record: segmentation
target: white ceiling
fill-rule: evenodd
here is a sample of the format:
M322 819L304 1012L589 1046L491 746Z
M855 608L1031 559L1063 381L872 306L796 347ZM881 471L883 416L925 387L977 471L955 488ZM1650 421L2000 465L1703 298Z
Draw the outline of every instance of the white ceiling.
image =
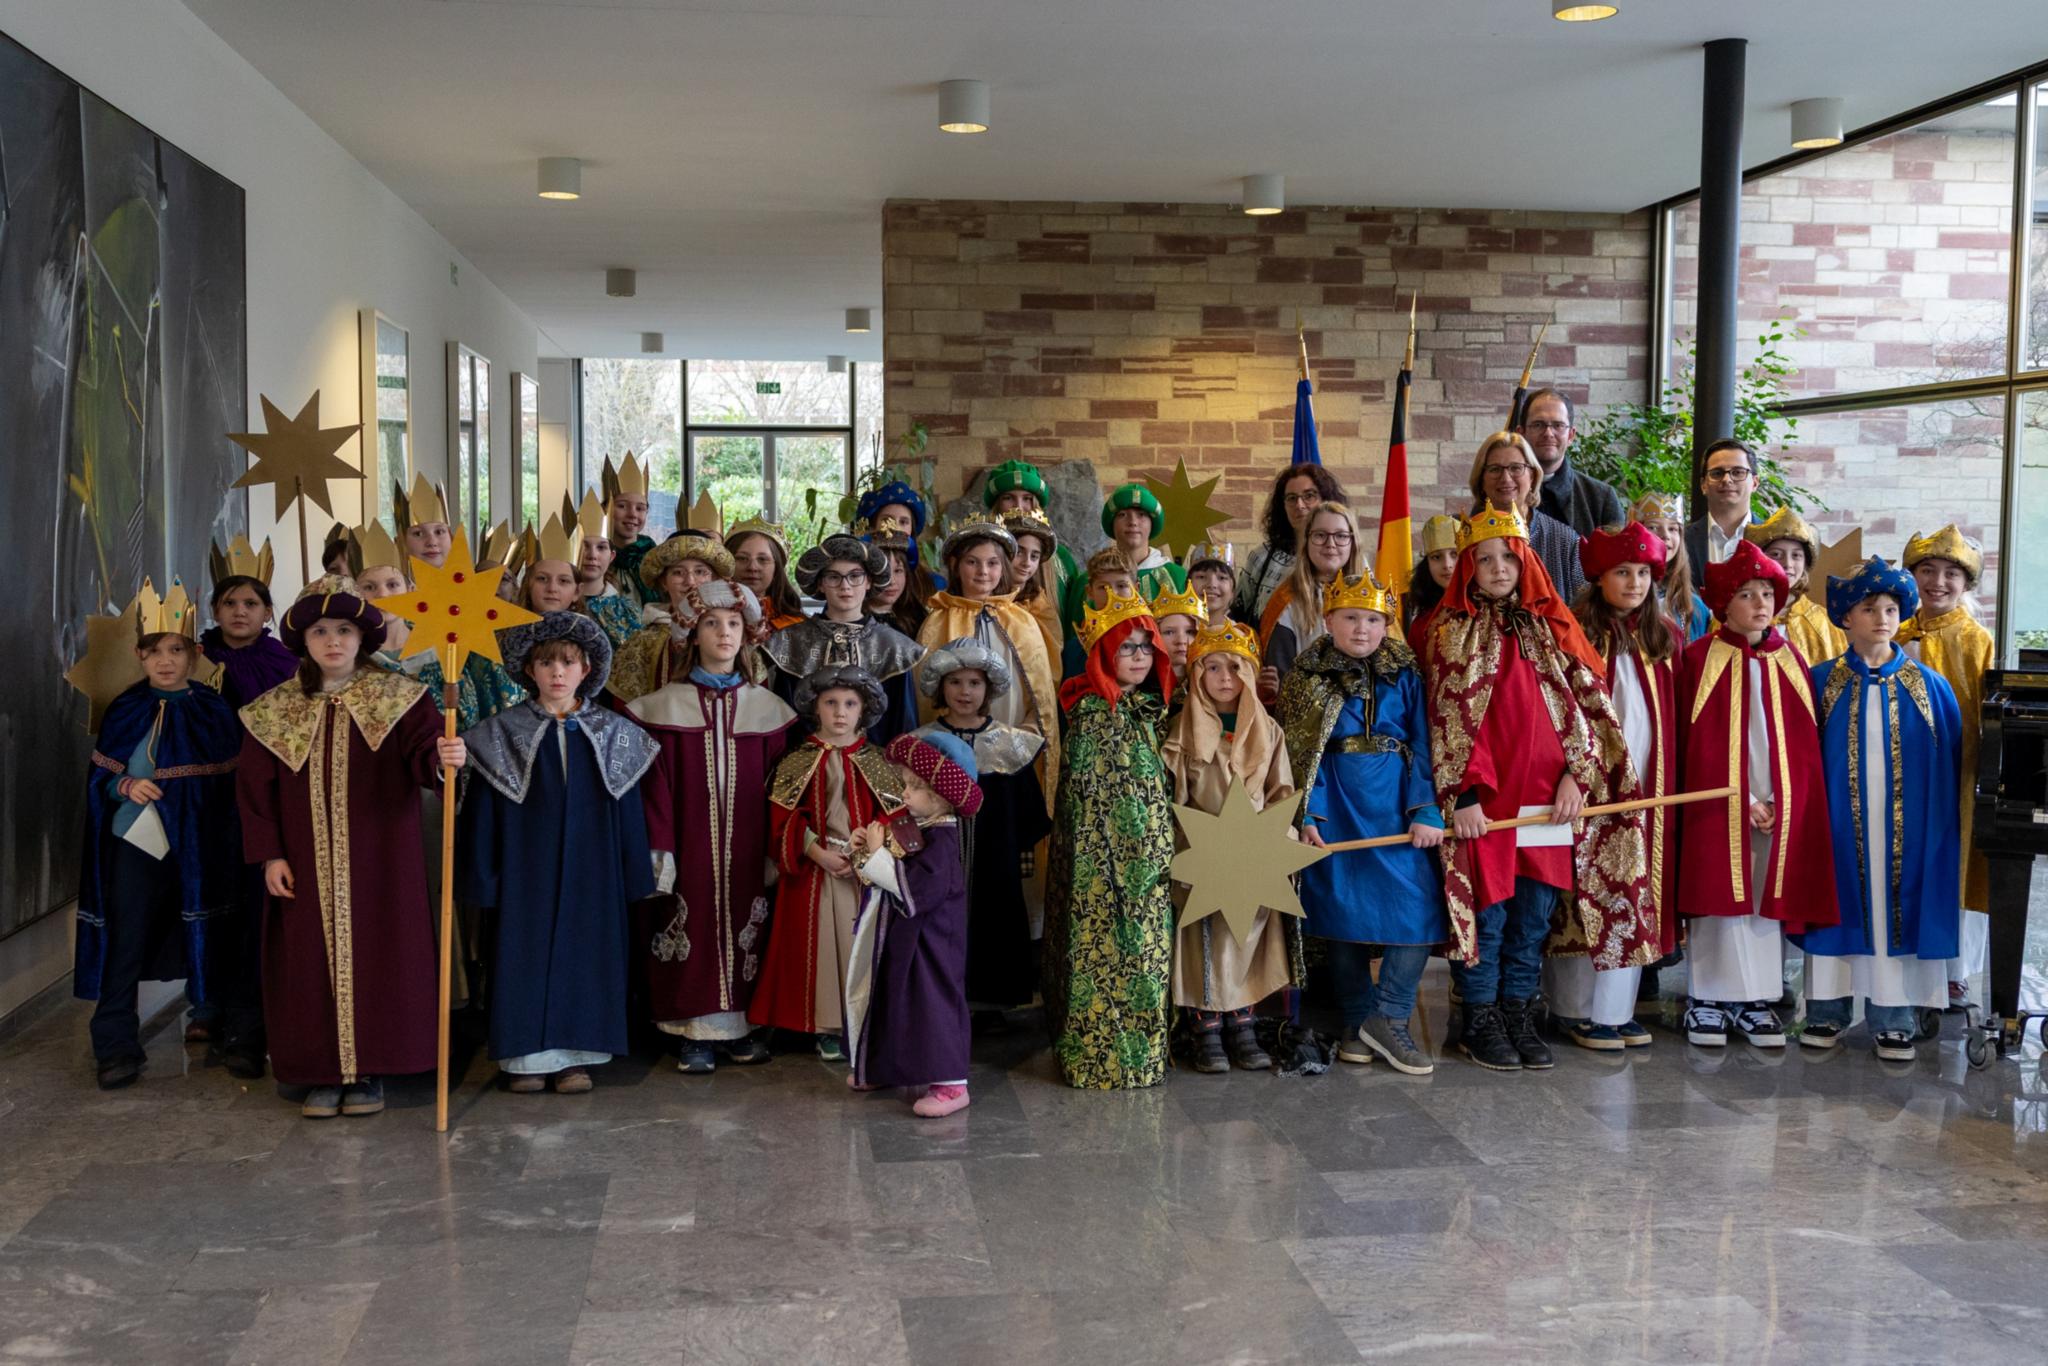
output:
M634 354L641 330L664 331L671 354L769 359L880 358L880 334L845 335L842 309L881 303L880 205L895 197L1233 202L1242 173L1282 171L1291 203L1629 210L1696 184L1701 41L1749 37L1747 165L1786 151L1791 99L1838 94L1855 127L2048 56L2048 6L2028 0L1621 0L1622 15L1599 24L1557 24L1537 0L539 0L186 0L187 5L482 268L547 332L542 350L568 355ZM935 83L966 75L992 82L993 131L969 138L936 131ZM536 157L582 156L584 199L556 204L535 197ZM640 270L638 298L607 300L601 270L615 264Z

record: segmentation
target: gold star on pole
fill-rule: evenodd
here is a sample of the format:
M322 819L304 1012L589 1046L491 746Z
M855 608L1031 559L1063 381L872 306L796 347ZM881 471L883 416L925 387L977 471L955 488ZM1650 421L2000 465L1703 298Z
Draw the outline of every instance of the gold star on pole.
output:
M1298 917L1305 915L1289 877L1324 857L1326 852L1290 837L1296 802L1288 801L1255 812L1240 780L1233 778L1219 813L1213 815L1189 806L1175 805L1172 809L1190 846L1176 854L1171 864L1171 879L1189 888L1178 924L1182 929L1212 914L1220 914L1236 941L1244 943L1261 908Z
M1210 528L1228 520L1228 515L1210 506L1208 501L1220 480L1220 474L1197 485L1190 482L1184 458L1177 462L1172 481L1165 483L1146 477L1143 482L1159 500L1163 514L1163 527L1151 543L1164 547L1169 555L1177 560L1194 544L1208 540Z
M282 521L294 498L303 495L333 517L327 485L329 479L360 480L360 472L334 453L360 431L360 423L322 430L319 426L319 393L317 389L296 417L287 418L266 395L260 398L266 429L265 433L229 433L228 438L258 458L255 466L233 483L232 488L274 484L276 519Z
M1847 577L1852 575L1865 559L1862 548L1862 529L1858 527L1851 530L1832 545L1821 544L1816 562L1810 571L1806 597L1826 610L1826 588L1829 575Z
M138 640L138 600L133 597L119 615L94 614L86 619L86 650L64 675L65 681L89 699L88 731L97 735L108 705L145 676L136 648Z
M502 565L479 569L473 561L465 532L457 529L445 564L438 568L415 556L411 560L415 587L410 591L374 600L373 605L410 621L414 628L408 640L408 655L431 651L441 659L444 678L453 682L471 652L502 664L496 632L540 620L540 615L497 596L497 588L506 568Z

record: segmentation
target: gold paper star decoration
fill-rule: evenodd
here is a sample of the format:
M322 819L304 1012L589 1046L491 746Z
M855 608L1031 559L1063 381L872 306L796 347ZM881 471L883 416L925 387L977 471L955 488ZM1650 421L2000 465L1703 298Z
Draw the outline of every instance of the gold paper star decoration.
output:
M86 619L86 650L64 675L65 681L84 695L89 701L88 731L97 735L108 705L145 676L136 648L138 640L138 599L133 597L119 615L94 614Z
M1190 846L1176 854L1171 864L1171 879L1189 888L1178 924L1182 929L1212 914L1220 914L1240 945L1250 933L1260 908L1298 917L1305 915L1289 878L1324 857L1326 852L1300 842L1290 835L1296 802L1283 802L1255 812L1240 780L1233 778L1219 812L1213 815L1189 806L1175 805L1172 809Z
M1858 527L1850 530L1834 544L1820 546L1817 561L1809 572L1809 582L1805 596L1825 611L1828 576L1849 577L1866 560L1862 548L1862 529Z
M257 464L234 483L232 487L274 486L276 518L281 521L295 498L302 494L332 517L327 484L330 479L360 480L360 472L334 453L360 431L360 423L325 430L319 427L319 393L317 389L296 417L287 418L266 395L260 398L266 429L265 433L229 433L228 438L257 457Z
M1172 481L1166 484L1148 477L1143 482L1159 500L1163 514L1164 526L1151 543L1163 547L1176 562L1194 544L1209 540L1209 529L1229 519L1228 515L1210 506L1208 500L1220 481L1220 474L1196 486L1191 482L1183 458L1177 462Z
M444 679L455 680L471 652L502 664L496 632L540 620L540 615L497 596L497 589L505 570L502 565L479 569L473 561L465 532L458 528L445 563L438 568L415 556L411 560L415 587L406 592L374 600L372 605L410 621L414 628L409 638L407 655L433 651L441 661Z

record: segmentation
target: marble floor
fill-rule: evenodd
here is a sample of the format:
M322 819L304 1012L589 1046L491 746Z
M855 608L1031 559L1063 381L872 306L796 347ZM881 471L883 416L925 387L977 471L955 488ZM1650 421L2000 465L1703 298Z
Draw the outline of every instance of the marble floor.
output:
M175 1011L157 1015L145 1080L112 1095L92 1088L80 1005L62 1004L0 1045L0 1361L151 1363L845 1363L1658 1362L2015 1362L2048 1356L2048 1085L2039 1046L1982 1074L1967 1071L1952 1017L1945 1040L1910 1066L1878 1063L1862 1043L1827 1057L1691 1049L1674 1033L1621 1060L1565 1047L1555 1072L1501 1077L1449 1058L1426 1080L1358 1066L1311 1078L1184 1074L1141 1094L1074 1093L1059 1086L1033 1031L979 1042L971 1109L943 1121L916 1120L891 1097L849 1094L841 1070L805 1055L689 1079L648 1057L613 1064L587 1097L513 1096L488 1085L488 1063L471 1063L446 1138L431 1132L431 1085L405 1082L382 1117L306 1122L265 1083L239 1083L181 1044ZM1428 1045L1442 1049L1442 965L1426 985Z

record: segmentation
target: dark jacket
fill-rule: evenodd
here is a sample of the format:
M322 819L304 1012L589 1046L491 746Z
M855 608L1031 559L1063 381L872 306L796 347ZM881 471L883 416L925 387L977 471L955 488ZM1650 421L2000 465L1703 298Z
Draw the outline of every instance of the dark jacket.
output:
M1615 488L1602 480L1575 471L1567 454L1555 474L1545 474L1539 507L1541 511L1564 523L1583 538L1604 527L1621 525L1626 519L1623 501Z

